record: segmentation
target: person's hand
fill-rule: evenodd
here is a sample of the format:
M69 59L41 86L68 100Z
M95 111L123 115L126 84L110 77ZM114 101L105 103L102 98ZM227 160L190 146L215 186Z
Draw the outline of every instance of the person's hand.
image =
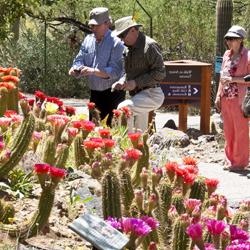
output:
M84 76L94 75L95 73L95 68L92 68L90 67L85 66L81 69L80 74Z
M232 78L231 76L221 76L220 80L223 85L226 85L231 83L232 81L233 83Z
M125 90L131 91L131 90L135 89L136 85L136 84L135 80L130 80L126 82L125 85Z
M125 83L124 82L120 82L118 81L112 84L111 92L115 91L116 90L124 90L125 86Z
M215 102L215 107L217 112L220 113L221 109L221 101L220 97L216 97Z
M76 71L75 68L71 67L68 74L71 76L77 77L79 75L80 71Z

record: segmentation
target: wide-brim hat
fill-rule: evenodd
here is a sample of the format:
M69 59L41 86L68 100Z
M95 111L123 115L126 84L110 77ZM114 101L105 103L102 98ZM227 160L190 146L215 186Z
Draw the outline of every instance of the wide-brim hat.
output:
M236 25L235 25L231 27L225 35L224 38L231 37L236 38L240 38L244 39L246 36L246 32L244 28L240 26Z
M96 8L95 8L90 11L89 18L90 19L88 23L90 25L99 25L104 23L110 20L110 18L108 8L102 7L98 7Z
M139 27L143 25L137 23L133 18L132 16L126 16L128 17L124 17L119 19L115 21L115 28L114 33L116 36L120 36L123 33L129 29L133 27Z

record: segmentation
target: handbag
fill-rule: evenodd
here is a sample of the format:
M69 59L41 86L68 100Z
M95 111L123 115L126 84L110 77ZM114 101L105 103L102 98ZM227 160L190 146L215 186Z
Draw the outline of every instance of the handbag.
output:
M244 98L242 104L242 108L243 114L245 118L249 118L250 116L250 87L247 87L247 90ZM250 81L250 75L248 75L244 77L244 79L247 83L248 82Z

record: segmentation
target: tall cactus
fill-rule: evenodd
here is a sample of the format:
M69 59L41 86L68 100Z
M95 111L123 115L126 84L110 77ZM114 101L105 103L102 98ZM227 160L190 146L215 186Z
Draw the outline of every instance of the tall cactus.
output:
M173 227L172 242L172 250L184 250L188 249L188 245L190 240L188 235L186 233L186 229L188 225L188 223L184 218L180 217L176 219L176 220Z
M191 190L189 198L196 199L198 199L202 201L203 202L205 200L206 190L205 178L200 176L195 180L195 181L191 188Z
M75 161L75 165L78 169L79 166L89 162L86 152L83 146L82 147L83 141L83 139L81 135L79 133L74 139L73 143L74 153Z
M119 180L117 176L113 171L109 170L108 170L103 177L102 182L102 196L103 212L103 216L106 220L109 216L117 218L121 218L122 214L121 213L120 185Z
M54 165L56 158L55 160L56 150L56 146L55 137L53 136L49 136L46 140L44 146L42 158L42 161L51 165Z
M232 18L233 14L233 1L231 0L217 0L216 9L216 35L217 33L216 41L216 55L221 56L224 54L225 49L224 40L224 36L229 28L231 27Z
M35 119L32 113L27 113L29 114L26 114L22 123L14 138L13 137L13 142L10 149L11 153L10 158L5 161L1 166L0 164L0 179L7 175L18 163L21 159L23 155L26 151L30 142L34 130L35 120Z
M122 171L120 175L121 187L121 192L124 209L124 215L126 216L130 216L130 207L134 198L134 192L133 188L130 174L128 169L126 169Z
M224 52L225 52L224 37L227 31L231 26L232 19L233 13L233 0L217 0L216 9L216 56L223 56ZM215 77L216 85L216 89L218 88L219 80L219 76L221 76L217 73Z

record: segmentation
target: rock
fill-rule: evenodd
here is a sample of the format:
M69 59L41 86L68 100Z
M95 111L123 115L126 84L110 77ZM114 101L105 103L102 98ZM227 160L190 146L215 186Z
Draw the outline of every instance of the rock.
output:
M187 132L187 134L189 137L190 138L197 140L200 135L201 137L202 133L200 130L193 128L188 128L186 134Z
M159 152L159 153L165 148L169 148L170 146L179 147L185 147L190 144L190 141L188 135L183 132L178 130L174 130L169 128L162 128L151 136L149 139L149 144L152 148L152 150L155 150L154 153ZM157 145L159 146L154 146Z
M211 118L211 130L212 134L222 134L223 132L223 121L220 114L216 113L212 115Z

